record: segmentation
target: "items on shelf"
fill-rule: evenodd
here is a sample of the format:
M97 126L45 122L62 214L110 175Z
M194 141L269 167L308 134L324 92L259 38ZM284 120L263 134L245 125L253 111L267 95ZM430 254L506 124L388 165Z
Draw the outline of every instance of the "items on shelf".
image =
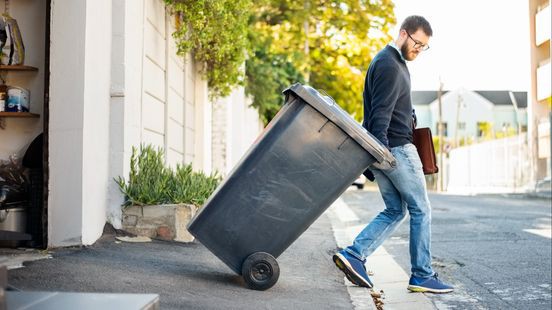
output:
M8 14L7 10L0 18L0 51L2 55L0 59L0 63L6 65L22 65L24 62L25 54L25 50L20 30L17 21Z
M11 86L7 86L7 98L5 106L5 112L29 112L30 104L30 91L21 87Z
M0 112L4 112L5 110L7 95L7 85L3 84L1 85L0 86Z
M30 91L24 88L20 87L12 86L8 86L3 83L0 87L0 112L30 112Z

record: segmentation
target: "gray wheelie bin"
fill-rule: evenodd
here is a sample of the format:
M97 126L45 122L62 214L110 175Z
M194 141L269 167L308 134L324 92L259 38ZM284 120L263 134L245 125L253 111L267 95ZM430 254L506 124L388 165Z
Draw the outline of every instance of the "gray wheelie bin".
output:
M279 267L275 259L287 248L342 194L363 171L374 163L382 167L394 165L394 158L387 149L344 111L330 97L322 95L312 87L295 84L284 91L286 103L233 170L210 197L203 208L188 225L188 231L235 272L241 275L250 289L265 290L277 283L279 275Z

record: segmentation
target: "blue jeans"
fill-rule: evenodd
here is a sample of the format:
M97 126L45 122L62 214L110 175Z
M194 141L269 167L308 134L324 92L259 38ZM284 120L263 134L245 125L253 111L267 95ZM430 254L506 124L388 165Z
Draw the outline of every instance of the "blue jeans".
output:
M353 245L344 250L363 261L377 249L395 230L402 222L406 215L407 209L410 216L410 241L411 271L413 276L425 278L433 276L434 273L431 266L431 255L430 251L431 235L431 208L427 193L425 180L420 159L415 146L411 143L401 146L392 148L391 151L397 162L397 166L389 170L372 169L385 204L385 209L372 220L355 239Z

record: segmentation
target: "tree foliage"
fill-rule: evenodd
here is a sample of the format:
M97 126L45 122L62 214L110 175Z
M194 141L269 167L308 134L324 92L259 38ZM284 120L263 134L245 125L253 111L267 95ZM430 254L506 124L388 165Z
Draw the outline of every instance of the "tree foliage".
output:
M359 120L362 116L362 91L365 72L373 56L391 39L389 31L395 22L392 0L334 0L306 0L302 1L284 0L261 0L256 2L250 25L250 40L254 42L252 55L259 58L250 58L246 67L248 82L245 90L254 96L254 105L261 107L270 107L270 111L281 104L281 98L274 98L264 92L279 94L283 85L289 84L290 78L297 78L301 75L315 88L323 89L335 99L338 103ZM283 64L285 68L285 74L276 73L282 69L275 66ZM262 81L268 81L263 86ZM270 114L265 117L270 119Z
M248 45L247 35L248 31L248 23L252 2L251 0L163 0L181 22L177 25L177 29L173 36L177 44L178 54L183 55L191 51L195 60L203 65L201 72L207 79L211 97L219 97L228 95L233 86L244 83L244 71L240 69L244 62Z

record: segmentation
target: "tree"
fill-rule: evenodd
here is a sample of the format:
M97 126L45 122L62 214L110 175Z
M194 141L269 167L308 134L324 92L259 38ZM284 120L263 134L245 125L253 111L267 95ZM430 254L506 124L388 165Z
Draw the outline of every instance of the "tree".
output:
M392 0L343 0L339 1L317 0L295 1L291 0L261 0L256 2L250 22L250 32L249 37L252 44L252 51L246 65L247 77L246 91L254 97L253 104L262 111L272 111L265 116L266 121L270 119L275 107L279 107L282 103L281 97L273 96L267 93L277 94L295 78L300 82L302 76L313 87L324 90L359 121L362 117L362 92L365 72L372 58L391 38L388 32L395 22Z

